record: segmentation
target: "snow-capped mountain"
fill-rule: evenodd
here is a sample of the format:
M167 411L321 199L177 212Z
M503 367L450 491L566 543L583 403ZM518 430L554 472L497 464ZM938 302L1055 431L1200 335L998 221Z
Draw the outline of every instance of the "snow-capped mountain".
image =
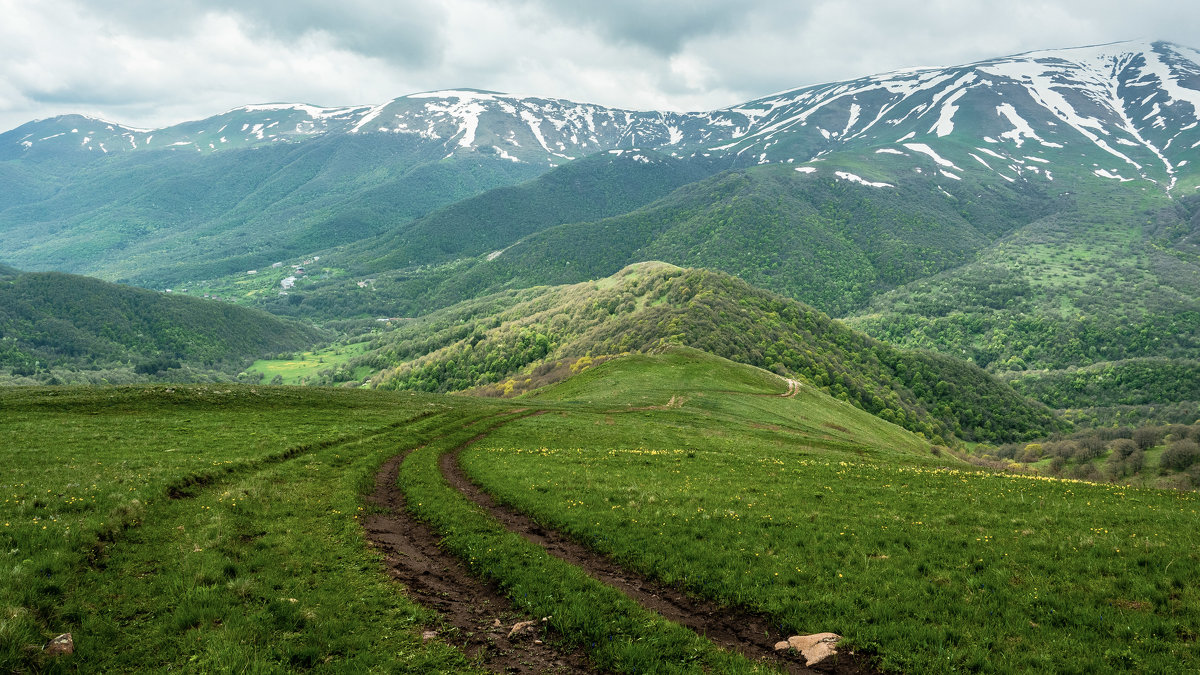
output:
M1012 181L1037 178L1052 180L1056 172L1081 170L1111 180L1148 179L1170 189L1176 185L1200 148L1200 51L1164 42L1133 41L1096 46L1032 52L955 67L913 69L791 90L717 111L694 113L628 111L558 99L508 95L475 90L453 90L412 94L375 106L324 108L301 104L248 105L204 120L148 131L75 115L32 122L0 136L0 159L67 149L101 153L163 149L206 152L274 143L298 142L331 134L384 134L404 136L439 148L446 156L476 153L497 159L553 166L601 150L646 148L681 157L699 155L733 158L739 164L790 162L801 164L843 151L872 153L889 162L905 156L951 179L960 178L966 166Z
M1033 52L956 67L916 69L800 89L757 100L725 112L746 116L727 118L747 132L712 150L753 155L760 161L801 161L849 147L874 148L881 154L923 154L934 160L940 171L952 175L962 161L1012 180L1024 174L1044 172L1046 163L1082 165L1098 176L1117 179L1146 178L1173 185L1200 145L1200 51L1163 42L1126 42L1097 46Z

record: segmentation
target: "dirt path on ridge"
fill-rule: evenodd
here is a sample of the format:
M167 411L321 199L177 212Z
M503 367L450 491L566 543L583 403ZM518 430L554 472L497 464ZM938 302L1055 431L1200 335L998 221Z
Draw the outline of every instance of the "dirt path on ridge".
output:
M389 459L376 474L373 492L365 498L368 503L383 509L384 513L370 514L363 519L363 527L372 546L383 552L390 575L404 584L407 595L420 604L439 612L456 631L441 631L435 638L459 647L472 659L488 670L504 673L594 673L581 650L563 653L534 637L508 638L509 629L517 622L536 619L515 612L510 602L494 587L470 575L456 557L438 547L438 539L428 526L412 517L405 508L403 495L397 485L398 469L408 452Z
M797 380L789 378L785 378L789 389L785 392L779 395L780 397L791 398L795 398L800 391L801 383Z

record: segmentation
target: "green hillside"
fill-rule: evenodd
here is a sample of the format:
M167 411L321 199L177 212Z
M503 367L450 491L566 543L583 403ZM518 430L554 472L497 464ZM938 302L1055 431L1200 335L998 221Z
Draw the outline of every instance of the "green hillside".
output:
M560 184L570 164L531 184L485 196L441 211L464 225L457 227L431 215L438 231L468 231L488 245L456 248L460 259L440 265L417 265L434 259L443 239L431 231L418 240L429 244L434 251L380 259L367 274L308 292L301 303L291 298L268 305L274 311L326 317L370 314L415 315L499 289L569 283L610 275L630 263L653 259L725 271L760 287L798 299L837 316L863 306L878 293L968 262L992 241L1051 210L1053 200L1030 185L1012 186L968 180L952 188L960 197L947 197L933 180L916 174L900 179L879 175L859 156L833 158L816 174L801 173L784 164L729 171L681 187L666 197L619 216L597 219L604 211L547 205L549 197L570 202L585 199L546 189L545 182ZM630 208L639 200L609 202L606 196L630 181L608 176L583 190L586 200ZM896 188L866 187L834 176L837 166L845 166L874 179L895 181ZM331 265L354 269L361 255L352 249L330 254ZM370 292L360 292L354 283L367 275L374 281ZM386 274L382 261L390 261L396 269Z
M27 273L0 279L0 372L12 378L121 382L169 371L174 378L221 373L228 380L252 358L300 348L329 337L329 333L258 311L221 302L171 295L104 282L96 279L58 273Z
M372 274L495 252L512 245L525 236L557 225L612 216L628 212L713 172L708 162L680 160L651 151L626 152L601 152L563 165L535 179L516 186L498 188L452 204L415 221L353 245L337 255L357 272Z
M965 357L1013 382L1057 409L1135 404L1165 404L1196 400L1195 387L1174 385L1191 379L1200 350L1200 260L1190 247L1193 229L1186 209L1162 194L1112 187L1073 194L1073 207L1034 222L989 246L971 263L909 284L876 298L869 308L847 319L849 324L878 338L903 346L932 349ZM1084 376L1077 370L1111 374L1099 382L1063 388L1062 383Z
M703 270L686 270L657 262L632 266L611 277L582 284L506 292L465 302L398 325L372 338L366 352L329 368L318 382L334 383L358 381L362 367L377 372L368 383L381 388L446 392L542 376L559 360L647 350L670 344L688 345L731 360L787 373L882 418L937 440L950 438L1012 440L1057 427L1048 410L1028 400L968 363L928 352L899 350L853 331L811 307L753 287L731 276Z
M14 184L29 187L0 195L0 246L5 259L31 269L84 273L156 287L262 267L275 261L366 238L458 200L503 185L525 181L543 170L484 156L445 159L430 148L403 138L348 137L201 154L190 148L116 154L86 161L76 157L0 162L0 175L13 175Z

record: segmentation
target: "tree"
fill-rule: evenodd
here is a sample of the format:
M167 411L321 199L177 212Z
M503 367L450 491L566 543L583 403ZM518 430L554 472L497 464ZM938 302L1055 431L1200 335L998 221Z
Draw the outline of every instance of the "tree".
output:
M1062 475L1066 463L1064 458L1061 456L1055 456L1051 462L1048 468L1049 475L1058 476Z
M1161 438L1160 429L1153 427L1144 427L1136 429L1133 433L1133 440L1137 445L1139 449L1146 450L1158 444Z
M1127 458L1139 449L1136 443L1132 439L1118 438L1110 443L1109 446L1113 457L1123 460Z
M1200 445L1190 440L1176 440L1169 445L1160 458L1160 468L1178 471L1184 471L1200 461Z
M1136 475L1141 471L1144 466L1145 460L1145 455L1141 450L1137 450L1130 454L1125 461L1125 465L1130 474Z

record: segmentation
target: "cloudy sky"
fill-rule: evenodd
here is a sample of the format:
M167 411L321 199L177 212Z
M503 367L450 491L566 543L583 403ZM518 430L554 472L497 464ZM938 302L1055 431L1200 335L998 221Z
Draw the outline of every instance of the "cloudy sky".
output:
M952 65L1023 51L1133 39L1165 39L1200 48L1200 3L1159 0L1135 3L1124 0L978 2L974 0L856 0L852 2L786 0L609 0L588 3L547 0L149 0L0 0L0 131L37 118L75 111L137 126L154 127L207 116L248 103L287 101L330 106L375 103L416 91L464 87L553 96L634 109L703 110L722 107L779 90L913 66Z

